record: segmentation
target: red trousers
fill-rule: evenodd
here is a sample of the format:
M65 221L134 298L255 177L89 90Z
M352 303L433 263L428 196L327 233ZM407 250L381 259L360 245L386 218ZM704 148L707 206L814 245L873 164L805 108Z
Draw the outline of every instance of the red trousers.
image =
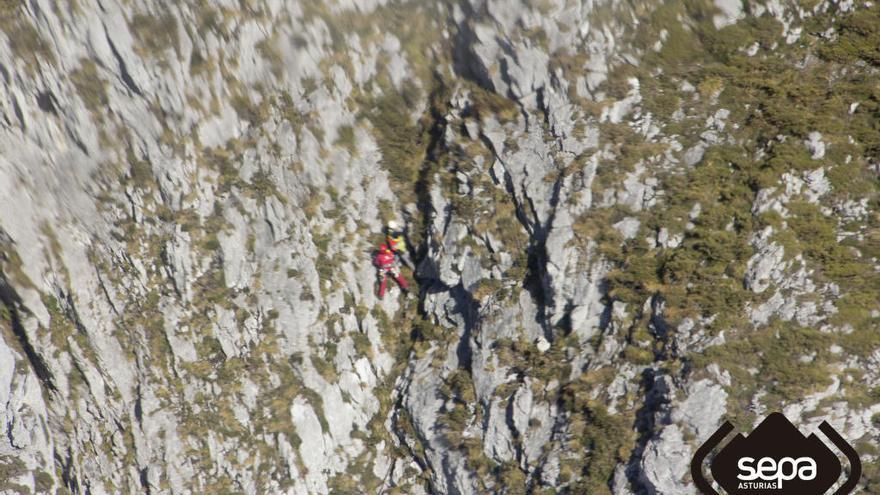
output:
M405 278L395 269L391 268L389 269L380 269L380 278L381 278L378 295L381 299L384 296L387 286L388 277L391 276L403 290L408 290L408 284Z

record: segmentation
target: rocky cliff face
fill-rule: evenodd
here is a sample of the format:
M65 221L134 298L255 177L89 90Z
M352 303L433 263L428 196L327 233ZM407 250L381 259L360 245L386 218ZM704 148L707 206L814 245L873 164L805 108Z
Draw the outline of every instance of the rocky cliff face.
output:
M0 493L566 493L695 494L687 469L694 449L727 417L746 432L769 411L781 410L805 429L827 420L861 449L868 493L875 486L880 382L877 185L880 13L875 5L846 2L508 2L471 0L460 2L135 2L0 2L0 429ZM413 293L376 296L371 254L391 219L406 223L415 267Z

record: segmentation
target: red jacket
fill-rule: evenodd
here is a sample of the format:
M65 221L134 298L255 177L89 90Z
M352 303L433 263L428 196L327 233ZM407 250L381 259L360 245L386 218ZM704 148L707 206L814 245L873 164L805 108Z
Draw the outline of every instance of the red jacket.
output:
M394 267L395 257L394 253L390 252L384 252L380 251L374 258L374 263L377 267L385 269L389 268Z

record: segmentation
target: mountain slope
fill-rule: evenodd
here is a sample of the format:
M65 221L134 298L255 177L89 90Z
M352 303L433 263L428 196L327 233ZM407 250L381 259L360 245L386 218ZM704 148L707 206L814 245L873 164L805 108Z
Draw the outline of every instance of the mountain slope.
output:
M877 244L877 6L845 3L707 2L333 2L75 2L66 6L39 0L2 4L0 175L0 402L5 434L0 441L0 493L695 493L687 469L693 451L726 417L746 432L769 411L782 410L806 431L826 419L861 449L870 493L876 456ZM413 294L376 296L371 254L391 219L406 223L415 264Z

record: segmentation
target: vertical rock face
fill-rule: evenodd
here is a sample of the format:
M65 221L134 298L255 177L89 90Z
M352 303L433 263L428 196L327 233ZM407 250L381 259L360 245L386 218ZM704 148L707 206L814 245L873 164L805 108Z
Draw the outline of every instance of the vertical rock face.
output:
M0 5L0 430L0 493L569 493L694 494L687 467L693 451L726 418L747 431L768 411L781 410L808 429L826 419L863 449L868 487L875 477L878 322L876 202L877 196L876 75L877 7L821 1L808 9L796 2L447 2L118 2L34 0ZM396 288L379 300L371 257L389 219L405 224L413 266L409 295Z

